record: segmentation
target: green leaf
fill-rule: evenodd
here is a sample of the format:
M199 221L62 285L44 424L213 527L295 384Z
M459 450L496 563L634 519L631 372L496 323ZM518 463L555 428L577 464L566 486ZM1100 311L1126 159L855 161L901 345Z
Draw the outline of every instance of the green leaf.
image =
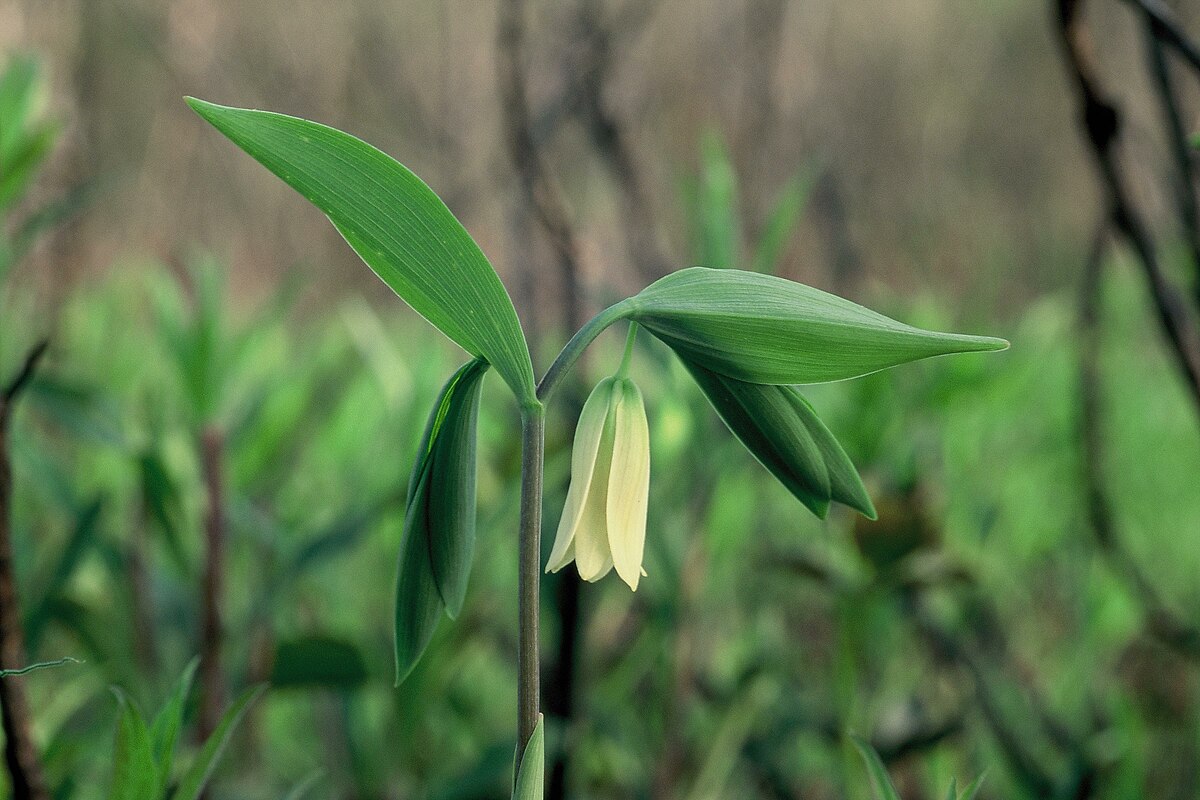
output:
M535 400L534 379L528 349L510 297L484 254L440 198L411 171L375 147L331 127L275 113L229 108L190 98L186 101L203 118L323 211L368 266L417 312L470 353L491 363L522 402Z
M834 435L825 425L811 405L799 392L793 390L788 394L795 411L812 436L821 454L829 475L830 498L858 511L871 520L877 519L877 513L856 468Z
M724 422L753 455L798 499L819 517L825 518L830 500L847 505L871 519L876 519L876 512L856 469L841 446L810 405L794 387L746 383L712 372L685 358L680 358Z
M97 498L78 511L74 529L50 573L42 577L37 583L45 588L25 619L26 634L31 645L40 643L48 622L53 618L55 602L66 593L67 588L87 553L97 545L100 517L103 506L103 501Z
M351 642L326 636L313 635L281 642L277 645L270 682L274 689L306 687L317 687L349 689L363 685L369 676L366 664L361 651Z
M719 135L710 131L704 137L701 144L701 170L694 190L692 215L695 228L695 255L702 263L721 268L730 268L738 262L741 250L741 225L738 208L738 194L737 179L729 152Z
M869 743L859 737L851 735L851 739L866 764L872 780L876 795L879 800L900 800L900 796L893 785L879 756Z
M770 211L751 261L751 271L769 274L774 273L810 195L816 173L811 167L803 170L789 182Z
M234 731L249 707L265 691L266 686L260 685L251 688L242 693L225 713L214 732L204 744L192 764L184 775L172 800L198 800L205 786L210 778Z
M428 537L434 576L450 617L456 618L464 602L475 540L477 455L477 424L483 377L489 365L482 361L475 360L462 367L446 386L441 399L430 418L426 433L428 466L430 477L428 500Z
M716 270L696 266L667 275L631 299L631 316L681 355L713 372L750 383L779 384L818 383L852 378L910 361L950 353L999 350L1009 346L1001 339L926 331L908 326L836 296L784 279L737 270Z
M171 697L155 718L150 728L150 736L155 757L159 766L160 778L158 796L164 798L174 758L174 751L182 725L185 708L199 660L194 658L186 667Z
M3 122L0 126L0 168L0 172L6 172L21 141L27 135L26 126L33 109L33 104L39 76L39 66L36 60L27 56L18 56L9 59L0 75L0 118Z
M120 706L120 712L113 750L113 776L109 796L110 800L159 800L158 788L161 782L160 773L154 757L150 734L143 717L129 700L120 691L114 690Z
M745 383L707 370L686 358L681 359L722 420L755 457L799 500L819 517L825 518L831 495L829 473L822 453L807 426L798 414L791 387Z
M538 723L526 745L514 786L513 800L542 800L544 793L544 776L545 768L544 745L544 717L540 714Z
M324 769L316 769L289 790L282 800L301 800L325 774Z
M476 433L480 394L488 363L476 358L459 369L443 388L430 415L419 449L409 487L408 502L399 562L395 616L395 648L398 685L411 670L429 642L443 609L452 619L458 615L464 601L474 548L476 508Z
M958 798L958 800L974 800L979 792L986 774L986 769L963 790L962 794Z

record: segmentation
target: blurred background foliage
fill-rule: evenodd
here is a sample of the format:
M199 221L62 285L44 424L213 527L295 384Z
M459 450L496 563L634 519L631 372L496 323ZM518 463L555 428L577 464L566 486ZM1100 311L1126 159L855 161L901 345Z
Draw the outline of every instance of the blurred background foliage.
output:
M1078 136L1070 87L1043 4L701 2L529 3L523 41L505 36L506 5L457 1L378 4L0 0L0 215L0 381L6 384L41 337L52 343L12 420L13 546L28 660L85 659L23 678L49 786L63 799L107 794L118 706L105 688L116 684L144 711L163 707L195 653L219 653L190 705L181 749L193 751L210 713L261 681L272 687L245 715L210 797L278 797L301 785L315 796L452 800L507 797L514 725L518 450L514 410L498 382L487 382L480 425L479 544L466 606L400 689L391 687L391 598L407 477L428 406L463 355L388 295L313 211L198 123L178 98L185 92L312 117L358 134L406 162L444 196L506 278L541 366L584 316L667 270L693 263L771 272L827 288L924 327L998 333L1013 341L1007 355L938 360L805 392L863 472L881 515L875 524L844 513L813 519L733 439L668 352L643 337L633 371L647 398L653 454L645 581L635 595L614 580L571 589L569 570L543 583L551 795L587 798L868 798L871 784L848 731L870 740L904 798L934 798L988 770L980 798L1193 797L1200 780L1197 609L1200 426L1135 258L1121 248L1098 256L1094 323L1081 322L1080 277L1103 201ZM1133 192L1169 243L1162 256L1173 278L1195 269L1170 225L1170 173L1135 13L1113 3L1095 7L1089 23L1131 121L1126 138ZM547 526L556 525L568 476L573 411L552 409L547 444ZM617 365L620 335L603 336L577 377L576 396ZM513 116L502 50L520 47L527 114ZM512 155L523 123L538 164ZM554 190L550 207L516 189L528 182ZM1194 120L1195 86L1183 86L1179 106Z

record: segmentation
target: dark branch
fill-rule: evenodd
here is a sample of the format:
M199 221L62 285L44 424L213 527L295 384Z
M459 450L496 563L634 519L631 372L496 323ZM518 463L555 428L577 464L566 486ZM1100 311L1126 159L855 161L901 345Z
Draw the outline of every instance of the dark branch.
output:
M1173 85L1170 69L1162 40L1155 35L1153 23L1147 21L1146 28L1147 45L1152 77L1160 103L1176 173L1174 185L1179 222L1196 272L1193 288L1196 306L1200 308L1200 219L1194 180L1194 166L1192 153Z
M1116 144L1120 126L1120 114L1100 86L1091 41L1082 19L1083 0L1057 0L1059 31L1067 62L1078 89L1082 107L1082 123L1107 194L1107 205L1113 209L1113 222L1132 247L1147 279L1160 325L1188 385L1194 401L1200 409L1200 331L1189 307L1165 275L1149 230L1134 207L1117 164Z
M13 494L13 475L8 442L11 412L15 402L31 381L46 350L47 342L43 340L30 351L17 374L0 395L0 669L18 669L24 667L28 660L13 558L12 502ZM4 759L10 778L11 793L14 800L46 800L50 798L33 734L32 715L22 678L2 678L0 682L0 722L4 735Z
M26 388L34 376L39 363L47 350L49 343L48 339L43 339L30 350L17 373L0 395L0 414L7 414L13 403ZM6 420L7 416L0 416L0 420Z
M1200 73L1200 48L1187 37L1171 9L1159 0L1123 0L1129 5L1141 11L1151 26L1154 35L1164 43L1170 46L1183 58L1188 62L1192 69Z
M1082 445L1083 480L1090 526L1100 550L1119 579L1123 581L1145 612L1148 632L1179 654L1191 659L1200 659L1200 627L1186 623L1167 606L1154 584L1123 544L1114 524L1115 514L1103 481L1104 439L1100 412L1101 384L1099 371L1100 303L1104 259L1110 222L1107 217L1098 229L1089 253L1080 287L1080 404L1079 433Z
M573 331L584 324L579 247L566 205L550 175L533 134L533 126L525 82L526 55L525 48L526 31L524 3L520 0L505 0L500 4L498 36L498 79L503 109L504 136L512 165L517 174L523 202L530 207L546 235L555 254L561 278L566 327Z

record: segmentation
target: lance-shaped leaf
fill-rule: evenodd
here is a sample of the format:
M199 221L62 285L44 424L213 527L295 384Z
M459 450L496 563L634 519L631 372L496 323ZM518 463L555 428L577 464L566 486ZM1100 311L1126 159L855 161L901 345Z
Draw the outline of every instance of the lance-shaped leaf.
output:
M786 387L791 401L800 420L807 428L823 457L829 477L830 499L854 509L873 520L877 518L877 513L855 466L832 432L828 429L807 400L792 387Z
M521 401L534 400L534 379L528 349L511 299L483 252L442 201L418 176L383 152L349 134L309 121L270 112L231 108L188 98L188 103L202 117L324 212L359 256L401 298L466 351L491 363Z
M995 338L926 331L908 326L834 295L778 277L735 270L717 270L695 267L668 274L631 299L629 316L673 348L677 353L713 372L750 383L773 384L806 384L853 378L899 364L942 354L1005 349L1008 342Z
M857 736L851 735L851 740L865 762L878 800L900 800L900 796L892 783L884 765L878 754L867 741Z
M225 712L219 721L216 728L202 746L180 781L179 787L172 796L172 800L199 800L206 786L231 740L233 734L251 705L265 692L267 687L263 684L251 687L243 691Z
M683 357L683 362L724 422L753 455L799 500L819 517L825 518L831 499L854 508L873 520L875 511L855 468L833 435L823 424L807 401L791 386L745 383L708 370Z
M544 774L545 768L544 745L544 717L540 715L538 722L526 745L520 764L514 786L513 800L542 800L544 793Z
M128 699L121 692L116 693L121 710L112 754L113 772L109 800L156 800L160 781L159 767L155 760L150 732L143 717Z
M454 619L463 605L474 547L476 510L476 431L482 380L489 364L477 358L460 368L443 388L434 405L422 438L409 486L407 508L399 560L395 615L395 645L397 684L405 678L427 646L443 610Z

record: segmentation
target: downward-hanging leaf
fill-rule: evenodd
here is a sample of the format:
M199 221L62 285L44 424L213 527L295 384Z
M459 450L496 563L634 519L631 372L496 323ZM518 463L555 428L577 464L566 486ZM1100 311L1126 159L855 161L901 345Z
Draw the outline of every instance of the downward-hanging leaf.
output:
M396 681L399 685L411 670L431 638L443 610L452 618L457 616L464 601L474 547L476 508L476 433L480 392L488 364L478 358L461 367L444 386L431 413L419 447L409 487L408 501L399 561L395 614Z
M542 800L544 793L544 773L545 769L544 744L544 717L539 715L538 723L527 744L518 770L513 793L513 800Z
M482 251L442 201L420 178L385 153L354 137L324 125L275 113L223 107L188 97L190 106L223 134L321 209L368 266L416 311L470 353L491 363L521 401L534 401L534 381L528 349L510 297Z
M794 387L742 382L707 370L683 357L683 362L724 422L753 455L799 500L819 517L825 518L831 500L842 503L873 519L877 514L854 466L836 439Z
M228 744L233 733L248 709L266 689L266 685L259 685L244 691L224 714L213 733L204 744L180 782L179 787L171 800L198 800Z
M630 318L637 321L681 355L707 369L745 382L769 384L808 384L852 378L911 361L951 353L998 350L1008 347L1002 339L927 331L908 326L839 297L781 278L735 270L717 270L695 267L667 275L630 300Z
M856 468L834 435L825 425L811 405L798 391L791 389L788 394L797 415L808 430L821 453L829 475L830 499L854 509L873 520L877 518L877 513Z
M710 371L687 359L683 359L685 365L724 422L753 455L799 500L819 517L825 518L830 498L829 474L821 452L808 429L799 418L789 397L790 387L745 383Z

